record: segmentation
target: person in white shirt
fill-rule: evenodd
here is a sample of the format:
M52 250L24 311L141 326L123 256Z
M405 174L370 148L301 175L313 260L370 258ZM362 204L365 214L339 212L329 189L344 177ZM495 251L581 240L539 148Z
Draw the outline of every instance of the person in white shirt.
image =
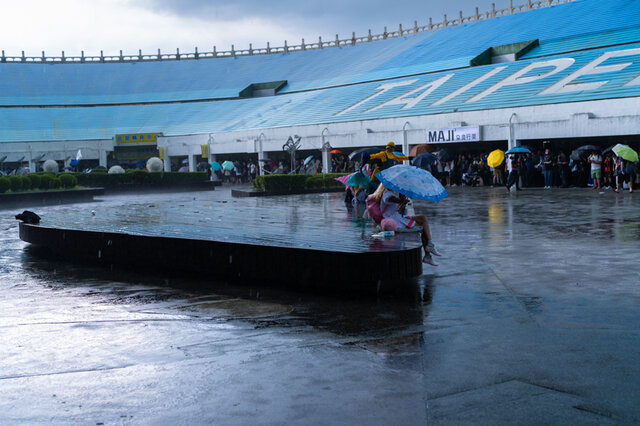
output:
M600 189L601 185L600 186L600 181L602 176L601 172L602 164L602 158L597 151L593 151L591 155L588 158L588 160L591 165L591 176L593 180L593 189Z

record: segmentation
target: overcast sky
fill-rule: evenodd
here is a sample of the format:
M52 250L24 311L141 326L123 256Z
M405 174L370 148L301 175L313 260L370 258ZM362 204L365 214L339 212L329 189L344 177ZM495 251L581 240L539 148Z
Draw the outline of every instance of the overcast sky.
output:
M79 55L82 49L86 55L99 55L101 49L106 54L117 54L121 48L125 54L134 54L140 49L149 54L156 53L158 48L168 53L180 48L181 52L193 52L195 45L201 51L211 51L214 45L220 50L230 50L232 44L238 49L247 49L252 42L254 48L265 47L268 40L272 46L282 46L285 39L290 44L300 44L301 38L308 42L317 41L319 35L325 40L335 38L336 33L342 38L348 38L354 30L357 35L366 35L368 28L374 33L382 33L384 26L394 31L401 22L405 28L413 26L415 20L421 25L425 25L430 17L439 23L445 13L450 17L457 15L461 9L465 16L474 14L476 6L482 12L490 9L492 1L499 8L507 7L510 0L405 0L397 1L367 0L94 0L0 0L2 23L0 27L0 48L9 56L19 56L24 49L26 56L40 56L43 50L50 56L59 56L63 49L66 56ZM521 4L526 0L514 0L514 4Z

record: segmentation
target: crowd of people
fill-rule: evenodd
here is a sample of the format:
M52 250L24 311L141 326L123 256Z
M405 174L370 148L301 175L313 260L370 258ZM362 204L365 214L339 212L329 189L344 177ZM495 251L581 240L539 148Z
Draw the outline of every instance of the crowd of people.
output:
M625 187L632 191L634 186L640 185L640 171L638 163L632 163L615 156L613 152L586 151L578 157L567 151L559 150L554 152L549 148L522 154L507 155L502 163L494 168L489 166L487 159L489 152L469 152L452 154L442 160L437 160L426 168L445 186L501 186L509 189L514 185L518 190L522 187L562 188L573 187L591 187L595 189L610 189L618 191ZM263 168L265 174L286 174L290 173L313 174L322 173L322 164L319 158L311 159L296 159L293 170L289 159L265 161ZM229 170L209 171L216 174L216 178L227 184L242 184L251 183L259 173L259 165L255 160L233 160L234 168ZM362 164L362 156L357 156L350 160L346 154L332 154L329 171L333 173L349 173L359 170ZM371 167L375 167L378 159L372 158Z
M233 169L223 169L215 171L207 167L206 170L211 174L215 174L215 178L226 184L242 184L251 183L259 173L259 164L250 158L249 160L238 160L232 161L234 165ZM305 162L305 159L296 159L293 173L300 174L316 174L322 172L322 164L320 159L315 157ZM338 154L331 157L332 164L329 171L335 173L346 172L352 172L358 167L358 163L350 161L347 155ZM291 161L287 159L281 160L269 160L264 162L263 168L264 174L288 174L292 172Z
M603 155L598 151L586 151L576 158L564 151L552 152L550 148L530 153L507 155L503 163L493 169L487 162L488 153L463 153L455 155L448 161L436 161L431 167L431 172L446 186L464 185L469 186L505 186L508 190L513 186L520 190L520 184L524 187L542 187L546 189L554 187L591 187L595 189L607 189L620 190L625 182L631 191L640 176L638 164L623 160L610 151Z

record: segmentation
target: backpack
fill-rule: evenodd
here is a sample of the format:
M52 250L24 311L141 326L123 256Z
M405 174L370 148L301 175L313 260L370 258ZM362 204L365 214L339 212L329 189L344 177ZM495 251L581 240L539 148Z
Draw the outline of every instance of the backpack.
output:
M373 197L369 196L365 202L366 206L366 210L369 216L374 222L378 224L382 221L383 217L382 212L380 209L380 203L376 201Z

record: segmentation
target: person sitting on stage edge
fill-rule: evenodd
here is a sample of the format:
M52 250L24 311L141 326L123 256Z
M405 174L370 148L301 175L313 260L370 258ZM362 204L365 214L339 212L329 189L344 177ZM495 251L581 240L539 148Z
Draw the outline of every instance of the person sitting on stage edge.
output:
M397 224L398 228L411 229L417 225L422 227L421 237L423 247L425 254L422 261L433 266L438 266L433 260L432 255L440 256L441 254L437 251L433 242L427 217L423 215L405 216L400 213L408 203L409 199L405 196L389 189L380 184L374 193L369 195L379 203L383 218L389 218L394 220Z

